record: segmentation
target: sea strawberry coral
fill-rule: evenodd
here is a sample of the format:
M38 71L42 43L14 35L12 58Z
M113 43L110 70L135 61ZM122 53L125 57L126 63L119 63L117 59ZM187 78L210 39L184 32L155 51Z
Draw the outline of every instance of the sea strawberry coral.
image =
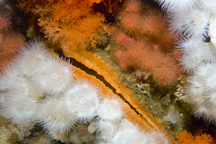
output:
M3 26L3 23L1 28L1 25L0 28L0 46L1 44L0 51L0 73L2 72L5 67L11 63L12 56L15 55L20 48L23 44L25 40L24 36L15 32L8 28L10 26L6 26L10 22L7 22L7 24ZM0 24L1 22L2 17L0 15ZM9 21L5 18L6 20L4 21Z
M4 29L8 28L9 24L9 20L5 17L2 15L0 15L0 30L4 30Z
M113 45L113 47L114 55L117 60L120 67L124 69L131 67L136 70L136 69L143 70L148 70L153 76L156 82L160 85L168 85L173 84L174 81L175 83L176 78L180 72L180 69L174 56L174 51L168 55L169 54L165 54L160 51L158 46L156 45L152 46L146 45L149 43L144 43L140 41L136 41L135 39L131 38L125 34L120 32L116 37L116 42L115 40L116 45Z
M165 86L174 84L179 73L180 73L180 69L178 65L177 59L174 49L174 44L175 40L173 35L169 33L167 23L165 17L159 14L157 10L152 10L151 12L147 10L143 10L147 4L146 5L141 2L131 0L126 3L122 11L119 15L119 24L120 30L113 31L111 50L114 58L122 69L132 68L134 70L138 70L147 71L154 76L153 77L157 84ZM159 34L162 37L158 37Z

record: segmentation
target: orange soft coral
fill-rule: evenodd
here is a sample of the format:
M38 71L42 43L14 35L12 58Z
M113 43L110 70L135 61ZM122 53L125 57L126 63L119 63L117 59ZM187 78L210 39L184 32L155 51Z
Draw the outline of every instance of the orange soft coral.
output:
M55 0L47 0L46 3L41 1L37 1L30 2L25 1L25 6L23 2L25 0L20 0L19 3L20 8L25 9L28 13L28 8L24 7L29 3L32 8L31 12L39 16L38 23L39 21L39 26L43 27L43 32L45 33L46 37L55 43L60 43L65 53L71 53L78 48L85 49L89 46L93 46L102 40L101 32L104 25L103 21L105 21L103 15L99 13L93 12L92 5L96 3L100 2L100 0L87 0L83 1L79 0L71 1L73 0L64 0L56 2ZM32 3L37 6L34 7Z
M176 144L210 144L212 142L213 138L212 139L211 135L205 133L201 135L195 136L194 136L190 133L189 133L185 130L181 132L178 136L178 142L177 140Z

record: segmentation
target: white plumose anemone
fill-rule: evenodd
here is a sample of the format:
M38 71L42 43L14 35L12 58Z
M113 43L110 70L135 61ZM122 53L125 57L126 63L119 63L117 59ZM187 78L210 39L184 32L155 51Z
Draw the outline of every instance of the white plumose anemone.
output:
M191 76L190 75L189 81L188 79L189 84L187 87L187 92L188 96L187 97L187 101L194 107L194 111L195 115L199 118L202 117L207 120L210 121L215 121L216 115L216 89L216 63L212 61L213 62L205 62L205 61L195 67L193 74L195 75Z
M2 115L7 118L11 118L14 123L26 122L30 120L35 119L38 99L43 95L35 89L32 84L28 79L24 77L19 74L17 68L13 67L8 67L10 68L6 69L0 79L0 104L2 108Z
M111 140L117 131L118 129L118 124L113 121L109 121L105 120L104 122L104 120L100 120L99 122L98 120L96 127L97 125L97 129L100 134L99 133L98 139L106 141Z
M150 131L149 131L145 134L149 135L147 136L149 139L150 140L145 143L141 143L144 144L149 144L149 142L152 144L168 144L173 143L171 137L169 137L165 130L158 131L154 130Z
M193 38L197 40L201 40L204 39L204 35L208 34L207 33L206 31L207 31L209 19L210 19L211 13L207 13L207 12L205 13L201 11L198 9L193 9L189 11L185 17L186 18L181 20L184 21L186 26L185 27L185 32L184 30L185 36L186 34L188 38L189 37Z
M36 41L32 41L25 45L25 47L21 48L21 49L18 54L14 61L18 68L21 74L31 79L32 81L35 85L37 89L43 92L53 94L58 94L65 90L66 87L70 84L72 80L73 70L70 64L65 62L61 60L52 52L48 49L46 47L42 42L35 40Z
M55 94L53 95L58 94L64 91L70 84L73 80L72 75L73 77L73 70L70 64L63 61L56 57L57 58L52 58L42 62L38 68L39 72L38 70L33 77L31 79L34 83L37 88L38 89L46 93Z
M204 93L206 88L202 82L203 79L197 76L193 76L189 78L188 81L190 84L186 89L187 89L187 93L190 95L188 97L198 96L202 96Z
M41 65L47 61L48 59L52 59L54 57L54 53L50 53L52 52L50 50L46 48L46 46L43 42L36 40L35 41L31 41L25 44L20 50L16 56L14 60L15 65L17 65L20 70L20 72L24 75L29 76L27 77L31 77L38 71L40 71L40 65Z
M216 6L216 1L214 0L197 0L197 2L200 8L206 11L213 12Z
M115 131L115 134L112 138L112 139L106 142L109 144L133 144L167 144L171 143L170 139L171 138L167 137L167 133L162 131L163 132L155 131L142 131L137 127L131 123L126 119L122 119L120 126L120 127L116 133Z
M193 4L194 6L194 1L196 0L154 0L157 2L163 7L161 8L167 11L175 11L176 13L180 13L186 9L188 9L192 8Z
M213 46L216 47L216 15L215 14L211 16L209 23L209 29L208 33L211 38L211 42L215 45Z
M119 120L123 117L123 113L120 105L118 101L119 100L117 100L113 98L105 98L100 104L98 110L97 108L97 113L100 119L105 120L112 120L114 121Z
M216 49L214 49L212 44L210 43L206 43L201 40L189 39L182 39L178 44L178 49L182 51L183 55L181 59L179 60L182 66L184 71L190 71L196 68L197 66L197 65L201 64L202 61L206 60L210 61L215 59L216 57Z
M181 19L185 19L186 15L187 12L183 12L185 11L181 12L183 13L177 14L174 12L167 12L168 18L169 18L168 20L169 24L169 28L172 32L173 33L178 36L178 35L182 34L185 28L184 29L185 22Z
M139 129L131 123L126 119L122 119L122 121L118 130L111 140L107 143L109 144L113 144L115 143L121 144L125 144L136 143L133 141L135 141L135 136L138 135L139 135ZM139 137L139 140L137 138L136 141L139 141L139 142L145 137L141 136L143 137Z
M76 113L77 117L81 120L91 120L95 115L96 117L96 109L98 108L100 100L99 94L97 88L89 84L85 81L81 82L79 82L72 84L71 88L66 92L65 91L64 97L68 111L71 111L72 113Z
M53 97L55 98L48 98L38 105L38 120L43 124L44 128L48 130L48 132L53 134L56 133L63 134L67 133L73 128L74 128L77 121L77 118L75 113L72 113L68 111L67 107L63 98L59 98Z

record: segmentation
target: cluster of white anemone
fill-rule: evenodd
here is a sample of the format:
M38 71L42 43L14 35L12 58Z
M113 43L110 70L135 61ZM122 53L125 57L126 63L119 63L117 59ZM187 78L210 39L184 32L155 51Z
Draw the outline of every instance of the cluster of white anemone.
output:
M131 123L125 118L124 118L119 121L114 123L113 121L100 121L100 122L96 124L96 130L100 132L100 134L98 138L96 143L99 144L170 144L171 142L170 140L163 131L161 132L155 130L149 131L142 130L142 131ZM90 124L89 127L95 127ZM99 126L99 131L98 129Z
M176 35L179 40L178 44L178 48L182 51L183 55L180 61L184 71L190 72L192 76L188 77L189 86L187 87L188 101L190 103L194 106L194 112L197 117L202 117L210 121L216 121L216 57L216 1L214 0L154 0L159 3L166 12L169 19L170 24L170 28ZM210 40L206 39L210 37Z
M95 126L89 125L89 132L92 133L96 132L98 136L96 142L99 143L118 143L127 144L136 142L144 144L149 143L154 144L169 143L169 138L164 138L165 134L156 131L152 132L141 132L138 128L128 121L123 118L123 112L118 100L114 99L109 96L103 99L99 96L99 90L95 86L91 85L85 80L81 82L77 81L73 77L74 70L70 64L62 60L49 50L46 47L42 42L37 41L33 41L23 47L14 60L13 64L6 69L0 77L0 102L1 114L6 118L10 119L15 123L20 123L27 122L31 120L35 120L42 124L51 136L57 139L63 135L70 133L75 128L78 121L86 123L91 121L94 119Z

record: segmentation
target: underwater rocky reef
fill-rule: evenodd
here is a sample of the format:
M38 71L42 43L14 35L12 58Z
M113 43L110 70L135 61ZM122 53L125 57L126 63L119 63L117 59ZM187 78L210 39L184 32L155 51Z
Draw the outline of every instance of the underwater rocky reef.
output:
M76 0L1 0L0 5L0 127L0 143L8 144L13 143L44 143L103 144L141 144L173 144L212 144L216 142L215 133L215 73L215 12L214 8L216 4L213 0L190 0L186 1L178 0L174 1L168 0Z

